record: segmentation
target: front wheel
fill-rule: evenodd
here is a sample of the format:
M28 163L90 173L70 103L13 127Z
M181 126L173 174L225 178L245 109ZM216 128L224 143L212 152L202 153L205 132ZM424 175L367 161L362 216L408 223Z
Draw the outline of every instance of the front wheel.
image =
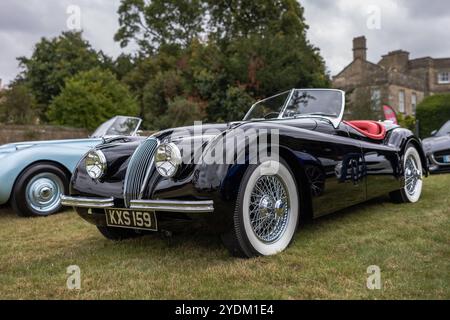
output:
M411 144L409 144L406 149L404 157L404 174L405 184L403 188L397 191L390 193L390 195L393 201L399 203L415 203L419 201L422 192L423 182L423 168L420 155L415 146Z
M16 181L13 191L11 204L14 210L18 215L23 217L36 216L48 216L61 210L61 205L60 198L61 194L65 194L68 189L69 179L65 172L57 166L49 163L38 163L24 170Z
M233 255L246 258L275 255L285 250L293 240L299 219L299 199L296 182L292 172L286 162L281 159L278 161L272 160L256 165L249 166L241 183L235 210L233 230L223 238L225 244Z

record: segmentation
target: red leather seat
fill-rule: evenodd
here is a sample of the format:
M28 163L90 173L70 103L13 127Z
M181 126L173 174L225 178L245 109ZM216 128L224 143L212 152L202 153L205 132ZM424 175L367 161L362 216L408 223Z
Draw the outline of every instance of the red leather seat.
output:
M376 121L362 120L358 120L356 121L344 121L345 123L364 135L369 138L375 140L382 140L385 138L386 134L386 129L382 123Z

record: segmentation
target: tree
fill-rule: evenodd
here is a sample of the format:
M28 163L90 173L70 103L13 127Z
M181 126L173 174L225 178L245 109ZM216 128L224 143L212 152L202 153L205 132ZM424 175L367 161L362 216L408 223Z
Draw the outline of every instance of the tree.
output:
M19 65L23 69L16 82L26 84L31 90L41 108L42 113L40 115L45 119L46 108L54 97L58 96L64 86L65 79L72 76L81 71L85 71L99 66L106 56L99 54L91 48L90 44L82 38L81 32L63 32L60 36L51 39L43 38L35 45L34 51L30 58L24 57L18 57Z
M139 46L141 53L154 54L161 46L175 44L186 47L195 39L210 38L216 41L224 40L224 44L231 39L256 35L262 36L281 33L292 37L305 39L307 26L304 20L303 9L296 0L258 0L252 1L241 0L122 0L118 11L120 27L115 36L115 40L119 42L122 47L127 47L132 40Z
M23 124L31 124L35 122L37 113L37 104L33 95L27 87L23 85L17 84L2 92L0 98L0 122L6 123Z
M115 35L115 40L119 42L122 47L126 47L130 41L134 41L139 46L141 51L147 54L151 54L160 46L166 44L178 44L186 46L190 41L197 37L203 30L203 17L206 12L202 0L192 0L188 1L184 0L153 0L149 1L143 0L122 0L118 10L120 27L118 31Z
M94 129L100 124L110 118L119 114L133 116L137 115L139 110L137 102L131 94L126 86L117 80L111 71L98 68L88 71L82 72L66 80L65 86L60 95L53 100L49 108L47 115L50 120L53 124Z
M183 97L177 97L173 100L169 101L168 106L167 112L161 117L160 122L160 126L164 128L170 128L183 126L188 125L193 125L195 121L205 118L204 104L203 106L201 102L192 99L190 100Z
M444 123L450 119L450 94L435 94L437 95L430 96L426 98L417 106L416 117L419 122L420 130L420 136L423 138L429 137L432 131L441 128Z
M296 87L329 87L330 81L325 69L325 64L317 48L310 44L306 37L307 26L303 14L303 8L294 0L259 0L255 1L233 0L203 0L199 1L173 0L160 1L122 0L119 11L121 27L115 37L124 47L130 40L137 40L140 50L140 57L134 69L123 78L136 94L141 102L141 113L149 129L158 129L165 128L168 122L164 120L169 111L169 104L173 101L194 101L205 107L204 120L213 122L240 120L252 103L261 98ZM187 3L193 3L189 17L173 13L178 11ZM161 27L155 17L163 17L168 30ZM177 106L189 105L178 103Z
M213 37L226 41L237 38L245 38L256 35L263 36L270 34L280 34L289 35L296 38L304 38L308 27L305 22L303 14L304 10L296 0L258 0L254 1L242 0L207 0L208 9L208 13L211 18L209 22L211 32Z

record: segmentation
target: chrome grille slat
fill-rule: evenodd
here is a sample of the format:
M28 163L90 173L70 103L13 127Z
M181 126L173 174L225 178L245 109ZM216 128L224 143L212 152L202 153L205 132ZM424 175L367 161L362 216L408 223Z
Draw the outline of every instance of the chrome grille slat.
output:
M140 144L140 145L135 151L131 158L128 166L124 183L124 198L125 206L129 208L131 200L138 200L144 183L146 179L147 173L153 165L153 155L158 145L158 140L153 138L149 138Z

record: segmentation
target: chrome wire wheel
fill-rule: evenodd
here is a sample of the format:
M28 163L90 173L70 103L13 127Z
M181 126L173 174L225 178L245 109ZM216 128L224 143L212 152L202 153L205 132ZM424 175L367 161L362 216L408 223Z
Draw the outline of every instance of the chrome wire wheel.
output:
M55 174L48 172L43 172L33 177L27 184L25 193L28 206L38 213L40 215L44 216L50 214L60 207L60 196L64 191L64 185L62 180Z
M289 219L290 209L289 202L289 198L286 186L279 176L276 175L272 176L263 176L258 179L251 193L251 196L249 209L252 228L257 238L266 243L273 243L280 239L286 229Z
M244 252L246 257L273 255L284 251L293 240L298 224L300 205L296 181L292 172L282 159L266 161L254 167L248 169L241 183L241 189L235 219L237 230L237 237L240 250Z
M415 148L410 147L405 154L404 170L405 184L404 191L406 196L410 202L417 202L419 199L421 194L423 182L423 171L420 156Z

